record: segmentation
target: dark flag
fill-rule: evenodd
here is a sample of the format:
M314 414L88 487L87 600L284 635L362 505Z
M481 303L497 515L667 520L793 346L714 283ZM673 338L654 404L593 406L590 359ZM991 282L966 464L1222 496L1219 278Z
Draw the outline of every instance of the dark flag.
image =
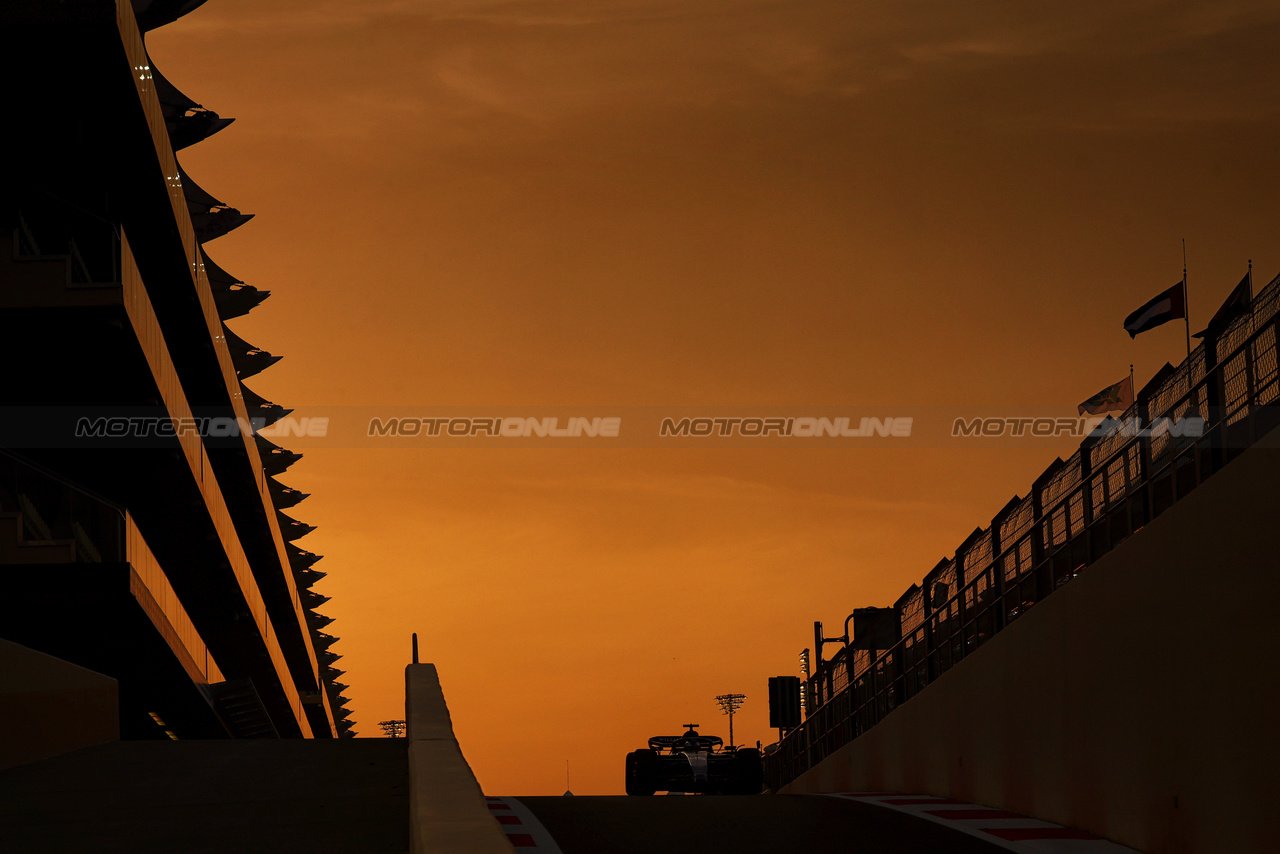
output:
M1209 335L1216 335L1228 326L1236 318L1248 310L1252 299L1251 270L1240 282L1227 298L1209 322L1208 327L1192 337L1203 338Z
M1158 295L1130 314L1124 321L1124 327L1131 337L1154 328L1174 319L1185 318L1186 314L1184 282L1180 281L1174 286Z
M1133 403L1133 386L1131 377L1127 377L1121 381L1104 389L1078 406L1078 414L1082 415L1086 413L1093 415L1118 410L1123 411L1128 409Z

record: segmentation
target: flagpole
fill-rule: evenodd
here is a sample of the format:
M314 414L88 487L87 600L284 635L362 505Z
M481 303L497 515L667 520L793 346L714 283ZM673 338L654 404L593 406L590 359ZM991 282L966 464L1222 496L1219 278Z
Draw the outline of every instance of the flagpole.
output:
M1134 385L1133 372L1134 368L1131 362L1130 369L1130 397L1131 395L1130 407L1136 405L1137 401L1137 391Z
M1186 339L1187 356L1189 360L1191 354L1189 316L1189 303L1187 289L1187 273L1185 243L1185 237L1182 241L1184 268L1183 269L1183 276L1184 320Z

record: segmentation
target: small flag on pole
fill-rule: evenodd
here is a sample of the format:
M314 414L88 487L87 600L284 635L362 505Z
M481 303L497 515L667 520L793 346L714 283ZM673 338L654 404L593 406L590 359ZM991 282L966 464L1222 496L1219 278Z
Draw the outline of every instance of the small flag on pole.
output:
M1173 319L1186 318L1186 312L1184 282L1180 281L1172 287L1158 295L1130 314L1124 321L1124 327L1131 337L1161 325Z
M1078 406L1078 414L1082 415L1086 413L1093 415L1117 410L1122 411L1127 410L1133 403L1133 385L1131 377L1126 377L1121 381L1102 390Z
M1209 322L1208 327L1192 336L1196 338L1203 338L1210 334L1216 335L1228 326L1234 319L1248 310L1252 299L1251 269L1231 293Z

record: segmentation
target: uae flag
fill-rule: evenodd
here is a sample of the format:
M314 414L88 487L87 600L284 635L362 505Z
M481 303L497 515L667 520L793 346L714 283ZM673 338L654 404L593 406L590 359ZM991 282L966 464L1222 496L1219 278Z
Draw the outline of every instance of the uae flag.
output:
M1212 318L1206 329L1197 333L1192 337L1203 338L1209 335L1217 335L1229 325L1234 319L1248 310L1252 299L1251 270L1240 282L1227 298Z
M1093 415L1118 410L1123 411L1128 409L1133 403L1133 387L1131 377L1125 377L1123 380L1102 390L1078 406L1078 414L1082 415L1087 413Z
M1132 338L1138 334L1159 326L1173 319L1186 318L1184 282L1180 281L1172 287L1158 295L1130 314L1124 321L1124 327Z

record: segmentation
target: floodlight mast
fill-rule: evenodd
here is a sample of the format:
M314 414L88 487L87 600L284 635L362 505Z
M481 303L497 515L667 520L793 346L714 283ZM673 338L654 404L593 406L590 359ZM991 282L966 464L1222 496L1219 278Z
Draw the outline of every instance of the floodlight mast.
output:
M382 729L385 737L392 738L403 737L405 732L406 724L405 720L387 720L378 722L378 726Z
M729 746L732 750L734 746L733 723L733 716L738 709L742 706L746 698L746 695L740 694L726 694L716 696L716 700L722 708L723 713L729 715Z

